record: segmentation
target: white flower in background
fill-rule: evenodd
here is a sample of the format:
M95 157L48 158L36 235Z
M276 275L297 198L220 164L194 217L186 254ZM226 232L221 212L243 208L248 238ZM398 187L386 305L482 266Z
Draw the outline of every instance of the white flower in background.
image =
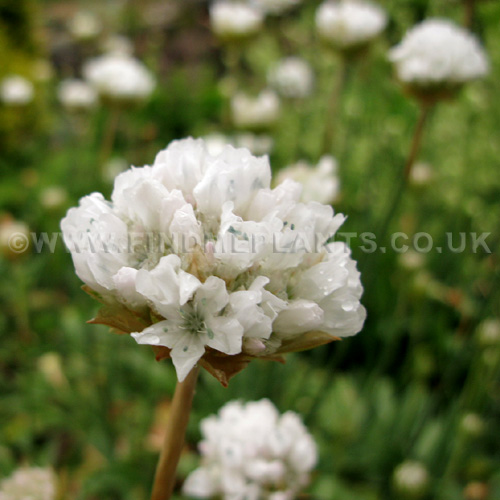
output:
M0 220L0 254L10 259L14 259L20 256L29 249L31 239L30 229L26 223L6 217L6 218Z
M98 17L90 11L78 11L73 17L69 23L68 27L71 34L78 40L88 40L96 38L102 32L102 25Z
M25 105L29 103L33 100L34 91L34 87L32 83L24 77L17 75L11 75L6 77L1 81L0 88L0 98L3 103L10 105Z
M60 208L67 202L68 194L66 190L61 186L54 185L44 188L40 194L40 202L42 206L46 209L50 210L54 210Z
M248 132L246 133L240 133L235 135L234 140L235 147L245 148L251 151L251 153L257 156L265 155L270 154L273 148L274 144L273 138L269 135L265 134L255 134Z
M260 10L266 14L277 15L281 14L299 4L303 0L252 0L252 3L257 6Z
M88 61L83 68L83 72L86 79L102 95L108 98L118 101L130 101L143 100L150 96L155 86L155 81L152 74L141 61L125 54L115 53L109 53Z
M216 415L208 417L201 422L202 440L198 446L202 457L202 465L189 475L184 485L184 494L197 498L207 498L273 500L293 500L309 482L309 476L317 461L317 451L316 444L297 414L290 411L280 415L272 403L267 399L255 402L243 403L235 401L227 403Z
M74 110L80 110L89 108L93 106L97 103L97 94L93 87L84 81L75 79L69 79L61 82L58 91L58 96L59 100L64 107Z
M121 173L129 168L127 161L123 158L119 157L112 157L107 161L103 167L103 176L104 180L109 181L107 182L113 183L116 177Z
M30 468L25 467L17 470L9 477L0 482L0 500L55 500L56 495L55 476L51 469L34 467Z
M78 276L105 301L117 301L138 314L149 308L154 316L146 313L147 323L130 331L138 342L169 348L180 381L201 358L213 351L231 356L238 354L266 356L287 352L301 339L322 336L328 340L356 334L362 327L366 312L359 302L362 292L359 275L345 243L330 241L344 220L343 214L334 215L332 207L315 202L299 203L301 185L289 180L271 190L271 172L268 157L253 157L248 150L226 146L216 155L210 154L203 140L186 139L174 142L158 154L153 165L127 170L116 178L110 202L97 192L81 199L79 207L70 209L61 224L65 242L71 252Z
M234 125L241 128L257 129L269 127L275 123L279 117L280 105L279 99L275 92L269 90L265 90L255 97L241 92L239 92L232 97L231 102L231 106L233 121Z
M134 47L132 41L128 38L124 36L115 34L108 37L102 44L102 48L105 53L114 53L127 55L132 56L134 52Z
M401 495L411 498L419 498L425 495L428 488L430 479L429 474L424 465L416 461L406 461L397 466L393 474L393 482L395 490Z
M325 155L320 160L317 166L312 166L305 162L300 162L280 170L276 179L277 183L281 183L287 179L291 179L302 184L303 188L302 194L300 200L306 203L313 201L325 204L330 204L334 202L339 193L340 183L337 173L337 164L334 158L329 155Z
M435 176L432 166L430 164L423 162L417 162L413 167L410 173L409 182L412 186L417 187L425 187L431 184Z
M444 84L460 84L484 76L488 71L488 61L484 51L476 37L463 28L456 25L451 21L443 19L429 19L412 28L405 36L401 43L392 49L389 54L389 58L395 65L398 78L403 82L415 84L423 87Z
M235 39L246 38L255 34L261 29L263 23L264 17L263 13L258 9L244 2L236 2L221 0L212 4L209 11L211 28L215 35L222 39L232 40Z
M245 133L240 133L230 137L220 133L213 133L208 135L203 138L205 142L208 152L212 155L217 155L221 153L228 144L230 144L236 147L249 149L252 154L259 156L271 153L273 146L273 141L272 137L266 134L255 134L249 132Z
M289 98L303 98L309 96L312 91L314 83L314 76L310 65L304 60L298 57L289 57L279 61L276 65L272 67L268 73L268 81L269 85L276 89L282 96Z
M482 347L488 347L497 346L500 342L500 319L492 317L493 318L488 318L482 321L477 328L476 333L477 338L479 343Z
M316 13L316 25L319 35L326 41L332 44L339 49L347 49L364 45L368 43L383 31L387 23L387 17L385 12L378 5L360 0L344 0L339 2L327 1L320 6Z

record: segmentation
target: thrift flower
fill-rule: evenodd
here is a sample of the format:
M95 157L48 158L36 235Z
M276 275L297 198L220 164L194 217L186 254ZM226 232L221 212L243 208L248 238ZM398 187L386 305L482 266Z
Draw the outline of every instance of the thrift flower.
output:
M224 384L254 357L275 359L284 353L313 347L361 331L366 312L359 302L362 292L359 276L346 244L332 240L345 218L330 207L316 202L300 203L301 185L288 180L271 190L271 172L268 157L255 157L247 150L226 146L217 154L210 154L203 140L186 139L174 142L157 155L153 165L127 170L116 178L110 202L97 192L81 199L79 207L70 209L61 224L65 241L72 255L77 274L87 285L87 291L106 306L93 322L106 324L121 332L131 333L138 343L154 345L158 358L171 357L181 381L198 362Z
M69 79L61 82L58 92L58 97L62 105L71 110L83 110L94 106L97 102L97 94L93 87L81 80Z
M395 64L398 78L404 82L413 83L423 87L439 83L458 84L484 76L488 70L488 62L484 51L476 37L463 28L456 25L452 22L444 19L429 19L412 28L405 36L402 42L390 51L389 58Z
M255 97L246 94L242 92L237 93L231 100L231 106L233 121L236 127L252 129L263 129L272 126L277 120L279 116L280 104L278 96L271 90L265 90Z
M289 98L304 98L310 95L312 91L314 83L314 76L310 65L302 59L297 57L288 57L278 62L275 66L271 68L268 74L268 82L274 88L284 97Z
M290 166L280 171L277 177L277 182L279 183L289 179L299 182L304 186L300 200L306 203L313 201L325 204L329 204L333 203L339 193L340 181L337 175L337 165L335 159L331 156L325 155L320 160L316 168L304 162L300 162Z
M336 48L342 50L361 47L367 44L384 30L387 23L387 17L384 11L378 5L360 0L344 0L337 2L327 0L318 9L316 13L316 26L319 34L322 39Z
M85 41L96 38L102 32L102 24L96 15L87 11L79 11L74 15L69 24L69 30L75 39Z
M149 70L138 60L124 53L109 53L90 60L83 66L83 72L86 79L102 96L117 102L140 101L145 99L150 96L155 86L155 81L153 76Z
M209 11L210 17L210 23L212 30L216 36L223 40L230 41L245 39L255 34L261 29L264 18L263 13L258 9L253 6L243 2L233 2L224 0L220 0L212 4Z
M195 498L250 499L269 500L288 499L293 500L308 483L310 474L317 461L317 450L313 439L301 421L298 415L289 411L281 416L269 400L264 399L256 402L243 403L235 401L227 403L217 415L206 418L201 423L202 440L199 447L202 458L202 465L189 475L184 485L184 493Z
M33 468L21 468L17 470L9 477L0 482L0 500L55 500L56 496L55 476L51 469L43 468L31 467Z
M19 75L10 75L3 79L0 84L0 100L6 104L15 106L18 105L25 105L29 103L33 100L34 90L34 86L30 81Z

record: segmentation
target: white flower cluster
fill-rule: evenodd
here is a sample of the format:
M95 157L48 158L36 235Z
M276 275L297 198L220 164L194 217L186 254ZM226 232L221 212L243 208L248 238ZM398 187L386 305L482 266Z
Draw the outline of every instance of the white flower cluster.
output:
M82 41L94 39L102 32L102 25L98 17L90 11L78 11L73 17L69 23L68 27L71 34L78 40L82 40Z
M109 53L90 60L83 66L83 73L87 81L104 97L118 101L133 101L142 100L148 97L152 92L155 86L155 80L151 73L140 61L129 55L124 53Z
M325 204L329 204L333 203L339 192L340 182L337 176L337 164L334 158L329 155L325 155L320 160L316 168L304 162L300 162L285 168L280 171L277 177L277 182L280 183L288 179L299 182L303 185L303 189L301 199L305 203L313 201Z
M253 0L253 2L260 10L266 14L277 15L281 14L295 6L303 0Z
M378 6L374 4L360 0L343 0L339 2L335 2L328 0L318 8L316 15L316 24L319 35L326 41L338 48L342 49L346 49L363 45L369 42L375 37L382 32L387 23L387 17L385 12Z
M270 70L268 74L268 82L273 87L283 96L287 98L304 98L310 95L312 91L314 82L314 77L313 72L309 64L304 60L298 57L288 57L280 61L274 66Z
M59 100L63 106L71 110L81 110L89 108L93 106L97 103L97 94L93 87L92 87L84 81L75 79L69 79L61 82L58 91L58 96Z
M50 469L33 467L34 468L21 468L15 471L12 476L3 480L0 484L0 500L55 500L56 494L55 479L54 474Z
M231 99L231 105L232 117L234 125L239 128L258 129L266 128L271 126L278 120L280 109L280 101L276 93L271 90L264 90L254 97L243 92L237 92Z
M345 218L340 214L334 215L332 207L315 203L300 204L301 185L290 180L271 190L271 172L268 157L253 157L248 150L227 146L216 157L209 154L202 140L186 139L174 142L158 154L153 165L129 170L117 176L110 203L98 192L83 198L79 207L70 209L61 224L65 241L71 252L78 276L92 289L108 300L117 300L131 309L152 311L153 324L132 334L138 343L168 347L180 381L184 379L208 348L228 355L245 354L264 356L280 352L287 344L315 331L333 337L351 336L361 330L366 313L360 302L362 288L358 272L346 244L331 240Z
M23 77L18 75L11 75L6 77L1 81L0 88L0 100L6 104L11 105L24 105L29 103L33 100L34 88L33 84L30 81Z
M412 28L405 36L401 43L390 51L389 58L395 64L398 78L402 81L408 83L414 83L421 86L440 84L459 84L485 75L488 70L488 63L487 58L479 42L474 35L450 21L443 19L429 19Z
M203 439L198 447L202 456L202 466L194 471L187 479L184 485L184 494L198 498L220 498L224 500L293 500L309 482L309 475L317 461L317 451L315 443L297 414L289 411L281 416L269 400L245 403L230 402L221 409L218 415L209 417L202 421L201 428Z
M274 144L272 136L265 134L254 134L250 132L243 132L230 136L219 133L209 134L203 137L208 151L212 155L217 155L221 153L228 144L230 144L237 148L246 148L254 155L259 156L271 153Z
M243 2L235 2L224 0L220 0L211 5L209 12L211 27L215 35L222 39L232 40L246 38L258 32L261 28L264 20L264 16L261 10L253 6Z

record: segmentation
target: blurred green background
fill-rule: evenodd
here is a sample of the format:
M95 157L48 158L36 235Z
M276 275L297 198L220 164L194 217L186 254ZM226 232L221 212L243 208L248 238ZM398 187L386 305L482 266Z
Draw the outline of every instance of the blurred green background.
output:
M52 253L46 245L16 255L8 249L7 240L15 220L36 234L58 232L60 219L82 196L97 190L109 196L117 166L152 164L155 154L175 138L233 132L225 119L226 101L220 82L226 73L224 51L210 33L206 1L70 1L0 0L0 78L16 72L35 82L35 101L19 109L0 104L0 215L2 251L0 258L0 479L22 464L53 465L59 477L61 498L134 500L147 499L176 378L170 362L155 363L151 349L86 321L94 316L98 306L80 288L70 257L59 238ZM486 48L492 67L487 79L468 85L453 102L443 102L432 111L418 161L431 176L420 183L410 183L391 218L389 230L432 235L434 246L431 252L364 252L358 239L350 241L366 289L362 301L369 313L363 332L355 337L288 358L286 365L254 362L224 389L205 372L201 375L178 481L197 465L198 423L233 398L248 400L269 397L281 411L294 410L301 415L318 443L321 458L305 498L355 500L416 498L444 500L500 500L500 289L499 284L500 158L500 4L493 0L476 3L472 27ZM332 152L338 161L342 195L333 207L348 216L342 232L372 232L388 243L390 233L380 234L381 223L396 192L418 112L416 104L404 95L394 78L386 53L415 22L434 15L464 23L464 4L457 0L389 0L379 2L391 17L387 30L364 59L350 64L335 121L336 132ZM325 120L325 104L338 74L339 60L318 41L314 28L314 14L319 2L305 1L288 15L270 21L242 54L247 89L263 88L269 66L284 55L299 55L311 63L316 73L316 92L302 103L283 101L281 118L270 133L274 140L271 162L274 172L300 159L317 163ZM152 98L143 104L123 110L112 151L102 152L103 135L111 112L104 104L84 113L70 114L56 99L59 80L80 75L82 61L101 52L102 40L115 32L131 40L135 53L154 73L158 82ZM408 460L419 462L428 471L429 485L421 491L403 492L394 486L394 469ZM79 41L67 30L69 21L82 7L98 16L103 29L93 40ZM461 233L468 235L464 252L448 251L445 234L452 233L456 247ZM474 251L470 235L487 233L488 252L481 247ZM41 60L49 65L49 76L36 75Z

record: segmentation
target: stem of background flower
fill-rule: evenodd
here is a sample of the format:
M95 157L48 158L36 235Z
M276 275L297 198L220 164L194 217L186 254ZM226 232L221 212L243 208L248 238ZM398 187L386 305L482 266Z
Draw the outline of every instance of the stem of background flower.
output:
M341 98L346 81L347 71L347 61L345 55L340 55L340 62L336 79L336 82L332 90L328 104L323 141L321 148L321 156L332 153L333 146L333 142L335 138L335 126L338 122L337 117L339 106L339 102Z
M109 159L112 153L121 114L121 110L119 106L112 106L110 113L107 120L106 127L104 133L104 138L101 147L99 155L99 168L102 170L105 164Z
M474 28L475 20L475 4L476 0L464 0L464 9L465 13L464 18L464 24L467 29L471 30Z
M170 412L169 422L162 449L157 466L151 500L166 500L170 499L175 485L175 479L177 467L184 444L186 430L192 405L198 375L199 371L199 367L194 367L183 382L177 384Z
M432 105L425 103L421 103L420 112L418 120L415 129L409 153L405 166L404 171L404 178L406 184L408 180L413 166L420 150L424 127Z

